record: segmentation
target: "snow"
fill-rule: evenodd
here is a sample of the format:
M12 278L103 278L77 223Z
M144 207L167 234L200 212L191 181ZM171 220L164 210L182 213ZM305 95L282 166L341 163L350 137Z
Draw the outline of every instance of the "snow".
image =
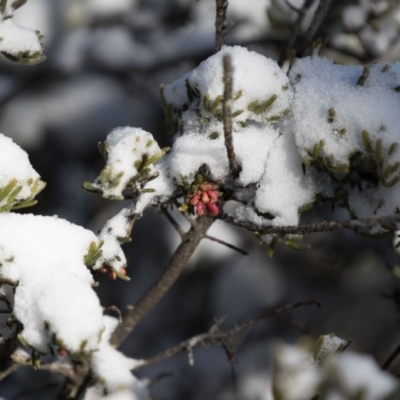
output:
M298 224L300 208L313 201L315 192L314 187L309 178L303 176L301 161L293 144L293 138L291 132L284 132L279 122L289 114L292 103L293 94L286 76L275 62L263 56L239 46L226 47L202 63L195 69L164 88L163 93L167 114L172 126L179 119L183 120L181 127L177 126L175 141L168 159L171 176L180 184L192 183L198 170L203 164L207 164L212 178L216 180L223 180L230 175L223 133L222 113L223 81L222 59L225 54L231 56L233 68L233 130L232 135L235 152L241 171L236 183L238 188L256 184L249 207L254 207L259 214L271 214L276 217L272 223L277 225ZM245 212L240 207L235 215L239 218L248 217L254 222L251 212ZM292 193L296 190L296 198Z
M108 134L103 151L107 159L106 165L94 183L89 186L94 190L99 190L105 198L120 200L124 199L122 192L130 185L134 186L140 178L151 179L155 177L153 163L164 155L164 151L161 150L151 134L139 128L123 127L113 129L114 130Z
M124 270L127 264L126 258L120 244L130 240L130 227L129 229L130 222L129 218L131 213L129 209L124 208L116 215L106 222L105 226L103 227L98 236L103 243L101 247L102 252L92 269L100 269L106 267L110 268L115 272L119 273L119 276L125 275Z
M178 185L185 188L193 184L201 166L206 164L213 181L222 182L231 179L223 133L222 111L223 85L222 57L226 54L231 56L233 68L233 141L235 153L241 169L239 177L234 179L233 187L236 194L243 202L234 212L235 218L265 225L297 225L302 212L311 207L318 193L324 198L333 198L338 187L346 193L349 210L356 216L386 215L395 212L397 205L400 157L398 149L398 122L397 111L400 107L400 64L375 64L363 67L338 65L327 59L315 56L297 60L290 72L289 80L274 61L239 46L225 46L222 50L204 61L197 68L163 88L163 100L169 123L175 136L171 152L158 161L164 155L149 133L130 127L118 128L109 135L106 142L108 150L106 167L92 186L108 198L122 199L124 189L131 185L141 192L136 204L136 214L141 213L148 205L168 201ZM145 155L155 161L149 165L143 182L135 165ZM376 179L364 178L365 171ZM148 148L142 145L151 142ZM142 140L137 147L136 140Z
M186 180L190 182L194 180L194 177L200 167L205 163L209 166L213 178L218 179L224 178L229 173L228 164L228 160L226 154L223 137L219 136L216 140L211 140L206 136L202 136L195 134L187 134L176 139L169 159L170 167L172 176L179 181Z
M222 50L201 63L198 67L171 84L165 86L164 93L166 101L178 108L189 105L188 119L183 112L183 120L190 120L193 115L190 111L197 111L200 118L208 118L217 117L221 112L223 89L223 78L222 57L227 54L231 56L234 73L233 86L233 100L232 113L241 113L232 119L235 123L244 122L248 120L267 122L272 118L278 118L283 115L291 102L292 94L288 89L288 79L276 62L261 55L239 46L229 47L225 46Z
M350 343L350 342L340 338L333 334L323 335L319 337L314 347L313 356L315 363L319 363L323 360L328 356L335 353L339 352L345 349Z
M301 163L295 147L293 138L288 131L277 139L276 145L270 153L267 162L264 173L259 182L259 186L255 194L254 205L257 210L262 213L268 213L274 216L273 225L297 225L299 221L299 215L302 207L314 201L314 190L312 181L303 175L302 170Z
M38 63L44 60L40 33L34 30L22 27L14 23L12 19L14 7L17 3L10 0L6 0L2 11L0 8L0 52L17 62L32 64Z
M361 355L349 352L349 353L338 354L328 360L325 367L328 381L333 381L341 389L338 391L350 397L355 396L362 391L364 400L382 400L393 394L399 387L396 378L383 371L376 363L371 356L365 355Z
M276 363L274 381L274 389L275 393L279 393L279 399L286 400L306 400L310 399L316 394L315 390L320 380L320 373L317 367L310 360L309 353L304 349L299 346L276 345L274 354Z
M330 182L318 187L318 191L323 195L329 197L332 189L339 185L347 192L351 211L358 217L391 214L396 211L398 191L397 183L399 179L398 164L400 157L398 150L398 110L400 106L399 86L400 82L400 64L375 64L363 67L338 65L325 58L314 57L297 60L290 73L290 78L295 92L292 110L291 124L304 163L334 178ZM377 184L362 177L361 171L375 175ZM338 179L343 180L346 176L350 181L349 185L335 183ZM362 191L350 184L358 181Z
M0 51L12 54L16 53L17 48L19 52L27 51L32 52L36 51L41 52L41 47L36 34L33 30L26 28L21 27L15 24L11 19L7 19L0 22L0 36L3 40L1 42L0 47Z
M118 321L105 315L92 287L94 281L84 259L94 248L98 257L92 257L93 269L107 268L121 275L125 273L126 259L120 245L129 239L131 219L140 214L149 206L167 203L178 189L185 196L202 165L207 164L212 180L217 181L215 191L229 189L239 202L233 215L238 219L265 225L298 225L302 210L314 202L317 194L332 199L338 187L344 192L350 212L359 217L393 214L398 207L400 158L399 145L400 65L343 66L316 56L296 61L288 77L273 60L239 46L225 48L176 81L164 87L163 98L169 121L175 136L171 152L161 149L151 134L139 128L119 127L111 131L102 147L107 163L95 182L87 185L88 189L99 192L108 199L123 200L126 189L131 189L137 200L108 221L98 235L59 218L8 213L10 209L31 201L44 186L24 151L4 135L0 135L0 211L7 211L0 214L0 278L5 284L0 293L11 296L10 287L15 287L13 315L23 326L19 340L30 348L46 354L49 344L64 349L73 359L91 355L91 369L109 394L103 396L103 386L99 385L88 392L87 398L147 400L146 387L132 375L131 370L140 363L116 351L108 342ZM276 349L275 386L284 400L310 399L322 384L328 382L332 389L327 398L340 398L343 393L356 394L363 390L367 400L384 398L398 388L396 380L381 370L371 358L350 353L338 354L348 342L333 335L322 336L313 352L296 346L282 346ZM12 2L8 1L0 18L0 51L23 62L33 63L43 60L41 40L36 32L16 25L12 19ZM100 58L107 47L116 57L110 63L133 62L151 64L157 59L151 52L137 44L125 28L116 28L107 32L97 32L101 43L93 44L94 53ZM229 53L233 66L233 146L241 170L238 177L231 177L223 134L222 112L223 82L222 58ZM89 0L86 4L93 16L126 13L137 4L132 0ZM383 12L364 2L362 6L348 6L343 9L343 23L350 30L362 29L369 11ZM393 32L389 27L380 33L363 29L359 37L378 53L389 47ZM271 3L258 1L256 8L246 7L247 18L261 24L266 18L259 11ZM87 98L80 96L80 101L69 103L66 115L75 114ZM171 48L161 40L159 59L164 59ZM71 57L69 68L78 68L83 59ZM71 54L80 53L71 37ZM301 7L303 0L291 0L292 6ZM146 57L137 57L137 51L125 52L127 48L139 50ZM91 43L88 32L78 33ZM244 7L242 2L234 1L238 10ZM198 27L191 31L197 34L203 29Z
M45 184L40 180L40 176L32 167L29 161L28 156L22 149L9 138L1 134L0 135L0 198L0 211L7 211L14 207L21 206L25 203L33 200L36 195L44 188Z
M354 397L362 392L364 400L382 400L399 391L399 385L395 377L382 370L370 356L349 352L339 353L348 342L332 334L323 336L315 343L314 354L308 352L309 344L304 340L295 345L276 344L273 350L275 365L272 385L274 393L278 393L281 400L308 400L318 393L321 397L331 400L342 400ZM319 352L316 358L315 351Z
M109 342L112 333L118 323L116 319L104 315L98 298L92 287L94 279L83 261L92 245L99 245L99 239L90 231L56 217L46 217L27 214L1 213L0 218L0 281L15 287L13 315L24 326L19 336L21 344L35 350L41 354L47 354L50 344L66 351L71 358L91 358L91 365L94 373L110 393L118 392L123 389L134 399L147 399L146 390L130 372L138 363L134 360L126 357L111 346ZM116 233L120 232L122 222L116 218L107 226L116 228Z
M131 400L143 400L148 399L147 391L143 384L136 379L130 371L137 366L139 362L133 359L127 357L113 348L109 343L110 338L112 333L118 324L118 319L111 317L105 316L103 317L105 329L102 334L101 341L98 350L93 355L91 363L93 374L101 381L105 383L105 388L109 394L105 399L111 399L120 400L124 399Z
M143 190L148 192L142 192L136 204L134 204L132 213L141 215L145 208L151 205L156 205L161 203L168 202L177 187L171 178L170 170L169 169L168 156L165 156L154 165L154 174L158 176L144 185Z
M55 338L55 343L72 353L89 353L97 348L102 328L102 309L96 294L92 289L93 279L83 260L91 243L98 243L98 238L90 231L61 219L54 217L46 217L27 214L1 213L0 218L0 255L2 266L0 270L1 279L16 285L14 304L14 316L23 324L22 337L26 343L40 352L47 352L47 347Z
M241 165L242 169L240 173L238 181L244 186L258 182L265 170L269 153L279 135L278 131L270 127L249 126L234 134L233 139L233 143L235 150L238 163Z

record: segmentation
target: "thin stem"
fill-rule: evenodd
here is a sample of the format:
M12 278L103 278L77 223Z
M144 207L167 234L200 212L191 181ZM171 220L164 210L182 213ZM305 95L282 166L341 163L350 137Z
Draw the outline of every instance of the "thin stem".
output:
M66 377L73 377L73 368L69 365L63 365L59 363L55 362L53 363L45 363L41 364L40 369L43 370L62 375ZM0 373L0 381L4 379L9 375L14 372L21 367L27 366L32 367L32 363L30 359L23 359L19 357L13 357L14 362L6 369Z
M4 379L9 375L17 370L21 365L14 363L6 369L1 372L0 373L0 381Z
M227 242L220 239L216 238L212 236L206 235L205 238L220 244L225 246L229 248L238 252L243 255L249 255L249 253L248 252L233 245Z
M300 57L311 43L314 37L323 20L324 20L328 12L332 2L332 0L321 0L316 10L312 21L303 41L302 45L300 47L299 52Z
M230 170L233 177L238 177L240 170L240 168L237 162L233 144L232 131L232 112L231 114L232 107L233 85L233 70L232 61L230 55L226 54L223 58L223 76L224 88L223 111L223 123L224 131L225 147L226 147Z
M347 229L356 231L359 229L372 228L380 225L389 231L396 229L395 223L400 221L400 215L352 220L348 220L340 222L333 221L329 222L320 222L312 224L293 226L278 226L258 225L251 222L237 220L227 214L221 216L221 219L226 222L231 223L237 226L245 228L251 231L257 232L261 234L305 234L327 232L338 230Z
M173 347L166 350L146 360L144 360L135 367L134 371L147 367L160 362L184 351L191 351L196 346L200 344L204 346L213 343L223 345L235 335L255 324L261 320L267 318L301 307L311 305L317 305L320 309L320 304L314 300L310 300L276 308L265 312L250 320L225 331L221 331L219 328L225 318L219 320L205 333L197 335L188 340L186 340Z
M182 237L185 235L185 231L183 229L179 224L173 217L169 211L166 207L163 207L162 210L164 214L176 230L181 237Z
M383 370L387 370L393 362L400 354L400 345L398 345L394 351L387 359L382 365L381 367Z
M313 4L314 0L306 0L303 5L300 9L296 8L288 1L285 2L291 9L298 13L298 16L296 21L292 28L290 37L286 45L280 54L278 62L279 65L282 66L286 60L295 54L295 44L299 37L301 32L301 27L307 12L311 5Z
M197 219L191 229L183 236L182 241L172 257L168 265L158 280L142 297L134 306L129 307L123 318L123 324L119 325L114 332L110 342L113 346L117 347L123 343L136 326L163 297L170 288L175 282L187 264L200 242L206 235L214 220L206 215Z
M227 0L216 0L216 16L215 25L216 29L215 38L215 46L217 51L221 50L222 47L225 42L225 38L227 33L232 27L235 23L232 21L226 22L226 16L228 5L229 4Z

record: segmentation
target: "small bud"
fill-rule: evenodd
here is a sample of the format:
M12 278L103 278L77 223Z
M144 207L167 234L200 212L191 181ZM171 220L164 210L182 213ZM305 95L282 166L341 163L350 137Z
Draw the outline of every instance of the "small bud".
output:
M206 206L208 210L211 214L213 216L217 216L219 213L219 208L217 204L215 203L207 203Z
M194 206L198 204L196 203L198 203L200 199L200 195L198 194L194 195L190 200L190 204Z
M197 205L196 206L196 213L199 217L200 216L204 215L204 203L200 201L199 201Z
M218 199L218 194L216 190L208 190L207 193L210 199L211 204L212 203L216 203Z
M208 183L204 183L201 185L200 186L201 191L205 191L212 190L213 188L212 184Z
M117 279L117 275L116 272L115 272L112 270L110 270L109 273L109 278L114 281L115 280Z
M209 203L210 200L208 195L207 192L203 192L202 195L201 199L203 203Z

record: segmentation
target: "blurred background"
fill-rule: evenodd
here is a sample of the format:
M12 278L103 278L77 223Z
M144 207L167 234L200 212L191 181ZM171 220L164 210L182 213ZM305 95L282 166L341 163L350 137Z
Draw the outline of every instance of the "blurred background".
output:
M96 231L124 206L124 202L111 202L87 193L82 189L82 182L95 179L103 163L96 146L113 127L129 125L140 127L152 133L163 147L170 145L172 140L164 126L164 117L159 98L159 84L171 82L214 53L215 0L30 0L15 13L15 22L40 31L45 35L46 62L33 67L17 65L0 58L0 131L10 137L29 153L32 164L48 185L39 197L39 204L28 212L58 216ZM381 364L400 342L396 299L400 305L400 286L393 277L399 262L390 239L375 241L364 239L349 231L309 235L304 241L312 245L312 249L301 253L278 245L272 260L251 233L217 222L210 233L245 250L251 255L245 256L213 242L202 243L183 276L156 308L144 319L122 348L124 354L136 358L147 358L190 337L208 330L216 318L227 316L223 326L228 329L268 309L304 300L318 300L323 308L307 307L262 321L236 337L238 360L234 376L224 351L219 347L199 348L194 351L194 367L189 367L186 353L140 372L140 376L154 380L151 392L155 400L270 400L267 389L271 372L269 348L277 341L296 342L305 331L316 337L333 332L352 342L351 350L372 354ZM396 0L335 0L316 37L330 38L323 54L344 64L362 64L376 61L395 62L400 58L400 2ZM97 291L105 308L115 304L123 313L128 304L133 304L159 276L179 242L179 237L163 215L149 209L133 228L132 242L125 245L131 282L111 282L101 273L94 276L100 283ZM303 0L229 0L228 16L236 23L226 39L228 44L240 44L276 60L286 44L298 15L292 7L302 7ZM43 371L22 368L1 383L0 396L9 399L55 399L62 379ZM325 205L317 207L304 215L303 223L348 219L348 212ZM320 1L314 0L301 26L301 32L306 32ZM400 364L391 367L395 374L400 372Z

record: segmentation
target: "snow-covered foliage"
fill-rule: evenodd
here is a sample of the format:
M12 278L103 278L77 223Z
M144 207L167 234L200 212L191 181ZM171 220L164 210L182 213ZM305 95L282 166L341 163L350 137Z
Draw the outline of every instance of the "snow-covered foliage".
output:
M109 342L118 320L105 316L94 288L94 279L88 267L108 273L112 279L126 278L127 259L120 245L129 240L133 223L149 205L158 209L172 203L189 218L207 215L216 218L228 211L228 202L234 220L264 226L298 225L302 214L317 201L332 201L348 208L352 218L389 215L398 212L400 165L398 125L400 70L399 63L348 67L317 56L297 60L287 74L270 58L242 47L226 47L180 78L162 87L161 99L169 129L174 137L171 149L161 149L152 135L140 128L122 127L114 129L99 147L107 163L94 182L85 184L86 189L112 200L133 199L132 203L106 222L98 235L61 218L12 213L15 209L35 205L35 197L45 186L31 165L25 152L4 135L0 136L0 296L13 311L10 321L20 325L19 342L30 353L34 367L55 349L68 360L87 360L97 384L87 391L85 399L145 400L149 398L145 384L134 377L130 371L139 363L115 350ZM208 13L211 3L201 2L192 15L192 35L179 42L173 34L159 34L158 16L147 14L143 3L133 0L69 2L79 11L70 20L71 25L83 27L86 18L94 27L110 17L112 28L93 30L83 28L66 39L52 68L65 61L63 72L78 69L89 59L102 62L105 69L153 66L170 60L170 53L179 58L195 50L208 48L210 41ZM321 400L384 400L398 389L397 382L388 374L381 371L372 359L351 353L338 354L349 344L331 334L318 339L312 352L296 346L276 347L273 386L275 398L282 400L310 399L318 393ZM386 1L360 0L342 8L342 22L350 35L359 37L364 48L373 53L382 53L397 37L399 8ZM103 95L112 85L93 76L77 78L76 88L67 86L68 101L53 101L61 94L57 89L50 100L38 102L35 96L19 101L28 116L37 116L40 109L46 109L47 121L38 118L37 131L42 135L52 130L60 108L67 121L90 97L111 114ZM252 39L258 29L268 32L293 24L297 17L296 9L304 6L303 0L258 0L256 7L249 7L239 0L232 0L231 15L241 14L243 18L236 33ZM12 19L14 10L24 4L24 0L2 0L0 4L0 51L13 61L31 64L44 60L40 33L16 25ZM240 169L237 175L230 170L224 136L223 112L224 92L222 59L229 54L233 65L232 131L234 152ZM269 245L278 239L292 244L300 237L265 235L260 238ZM130 32L138 28L155 32L145 45ZM93 81L100 83L98 93L90 84L90 96L76 95L76 90ZM18 109L8 117L30 130L31 118L21 118ZM319 2L315 1L306 14L300 29L305 31ZM371 20L377 20L380 29L371 30ZM397 18L389 18L390 11L397 11ZM127 26L112 26L121 19ZM341 43L338 35L333 37L333 43ZM64 143L70 142L68 134L63 136Z
M93 399L107 399L145 400L149 399L145 385L134 377L130 372L138 363L138 361L128 358L121 353L115 350L109 343L112 334L118 324L118 320L111 317L103 316L104 328L98 350L93 355L91 362L93 373L98 380L103 383L108 394L107 396L97 395L102 393L102 385L95 386L92 392L92 394L88 393L85 398L86 400Z
M35 205L35 197L45 186L37 172L33 169L25 152L9 138L0 135L0 285L0 297L12 306L12 322L20 324L21 328L18 338L21 345L31 350L33 366L40 367L40 356L48 355L49 349L54 347L60 356L68 355L71 359L90 360L93 371L108 393L119 391L124 385L124 391L133 399L137 399L136 394L143 393L141 398L146 399L145 391L129 371L135 366L134 360L128 359L108 344L109 338L118 321L103 316L103 309L93 288L94 278L87 267L93 264L95 269L103 268L109 271L112 277L125 277L126 260L119 243L127 238L126 218L115 217L98 237L92 232L60 218L10 212L10 210Z
M232 115L234 123L242 127L253 121L255 122L272 123L277 121L289 112L288 106L292 97L287 76L273 60L239 46L234 46L217 53L201 64L195 69L168 86L164 90L167 112L167 119L172 125L178 120L178 125L173 127L173 133L189 131L206 134L214 128L207 125L213 125L222 120L223 82L222 57L228 53L232 58L234 63L233 96ZM179 126L179 116L183 123Z
M150 133L146 132L138 128L123 127L114 129L108 136L104 144L100 144L100 150L108 162L97 179L93 184L86 184L86 189L101 193L103 197L116 200L120 200L124 199L123 194L124 190L131 187L138 188L141 183L154 179L157 175L152 164L164 155L165 151L161 150Z
M346 400L350 399L371 400L380 400L391 399L395 393L399 394L399 384L393 376L381 370L372 357L351 352L340 353L350 343L331 334L320 337L316 343L312 352L308 351L309 343L301 343L297 345L289 345L279 344L274 347L274 358L275 370L272 383L272 391L275 399L286 400L308 400L315 397L324 400Z
M399 141L398 126L399 122L397 110L400 106L400 64L374 64L370 66L346 66L338 65L327 59L315 57L297 61L289 74L295 91L295 97L291 122L303 163L311 168L318 191L322 196L348 201L350 210L354 216L362 217L393 214L398 206L400 155L398 151Z
M39 352L46 353L49 344L54 344L75 355L87 354L97 349L103 327L102 312L98 298L92 288L93 278L84 263L85 256L91 243L98 243L97 237L91 232L64 220L53 217L36 216L28 214L2 213L0 217L1 223L1 281L16 286L14 302L14 316L23 326L20 338L26 344ZM75 323L82 327L78 330L74 329Z
M244 198L249 206L239 208L237 214L238 218L283 225L298 224L300 211L314 200L313 182L302 173L301 161L294 146L292 133L283 131L282 121L289 115L292 104L293 94L287 77L275 62L247 49L237 46L227 47L204 62L199 67L163 89L162 96L168 124L176 136L171 152L144 175L133 168L139 157L116 142L108 139L105 146L109 154L106 167L96 182L84 186L91 191L99 190L106 197L122 198L122 191L143 176L147 180L153 176L155 170L160 177L143 185L143 193L152 190L154 194L145 196L149 203L156 196L169 200L174 189L183 188L190 193L202 166L207 165L209 178L218 184L231 179L224 140L222 116L223 90L222 58L226 53L232 57L234 71L233 82L233 141L241 171L234 187L237 191L237 197ZM146 154L147 165L157 160L162 154L158 148L154 152L147 148L140 153ZM125 178L122 178L122 171L111 172L112 160L129 165ZM142 212L143 200L139 197L139 209L133 212ZM112 179L103 177L104 171L109 172ZM119 128L121 132L134 132L126 128ZM292 196L293 189L297 191L296 197ZM137 184L134 189L141 191Z
M27 207L36 204L35 196L45 187L45 183L41 181L38 173L32 168L27 155L22 149L9 138L0 133L0 147L1 151L0 164L0 211L8 211L12 209Z
M127 263L125 256L121 248L121 244L130 241L130 231L129 227L130 223L130 215L128 209L124 209L115 216L108 220L98 236L102 243L101 250L101 254L95 262L93 269L107 269L112 279L116 279L117 276L122 279L129 280L126 276L125 268Z
M45 57L43 56L42 42L44 38L38 31L34 31L30 29L22 27L14 23L12 19L14 11L23 5L27 0L2 0L0 3L0 52L13 61L29 64L35 64L43 61Z
M60 355L68 354L70 358L79 360L86 359L91 360L93 371L110 393L120 389L123 382L130 394L136 393L140 386L130 372L135 365L134 360L127 359L107 343L117 322L109 317L103 317L103 311L98 298L92 287L94 280L87 266L101 260L116 273L120 274L118 267L107 261L111 251L107 236L99 238L90 231L60 218L11 213L5 210L0 215L0 294L9 304L13 304L13 322L21 324L22 330L18 336L20 344L32 350L32 364L38 368L40 364L40 356L48 354L50 347L54 346ZM4 138L5 146L0 146L1 159L4 160L15 155L14 161L19 161L11 171L15 173L14 180L30 189L29 179L35 178L40 183L39 177L32 168L25 153L8 139ZM122 255L119 261L125 260L119 245L113 245L112 250ZM10 171L6 169L1 171L0 178L2 182ZM102 254L102 245L106 246L106 253Z
M347 206L352 216L361 217L390 215L396 211L399 186L398 118L396 110L400 108L398 64L376 64L362 68L338 65L327 59L316 56L297 60L290 72L289 80L275 62L240 46L224 48L191 72L162 89L162 98L168 124L175 136L171 151L160 162L156 162L163 154L149 134L145 133L148 142L157 147L138 150L140 154L126 150L134 145L121 146L119 140L114 140L115 132L111 133L105 147L109 153L106 167L94 184L87 184L87 188L100 191L105 197L123 198L122 191L130 185L139 192L137 213L156 198L158 202L167 201L178 188L188 193L188 205L193 204L193 185L199 184L196 177L214 182L221 194L227 189L235 191L232 197L242 203L236 208L235 217L240 220L265 225L298 225L300 214L312 206L315 200L330 200ZM232 111L234 148L241 171L237 178L230 176L222 123L223 84L222 57L227 54L233 59L233 102ZM131 132L132 138L137 131L131 128L119 128L118 132ZM141 173L134 165L141 163L146 167ZM271 242L276 237L264 236L264 241ZM199 173L205 163L207 171ZM147 181L158 175L158 179Z

